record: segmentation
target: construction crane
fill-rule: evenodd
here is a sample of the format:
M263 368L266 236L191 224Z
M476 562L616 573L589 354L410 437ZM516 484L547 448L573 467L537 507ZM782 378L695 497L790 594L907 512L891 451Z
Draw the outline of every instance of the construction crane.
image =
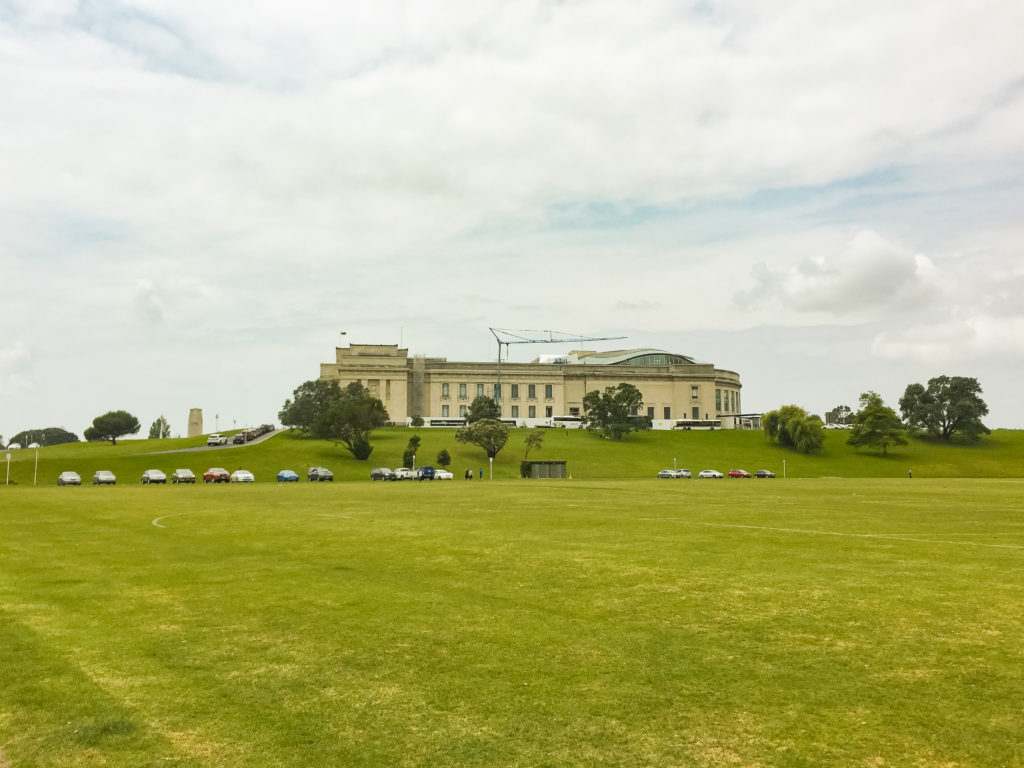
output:
M505 329L489 327L498 344L497 379L499 391L501 381L500 377L502 348L504 344L507 358L510 344L541 344L582 342L625 339L625 336L609 337L591 337L551 330Z

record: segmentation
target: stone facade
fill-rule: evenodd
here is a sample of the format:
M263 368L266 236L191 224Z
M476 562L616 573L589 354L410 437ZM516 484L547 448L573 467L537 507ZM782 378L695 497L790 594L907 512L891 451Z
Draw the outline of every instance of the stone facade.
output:
M513 419L526 426L571 422L580 416L585 393L626 382L635 386L644 394L643 412L651 416L656 428L682 427L684 421L714 421L739 425L741 381L738 374L689 357L647 348L598 353L581 350L562 356L546 355L530 363L450 362L445 359L410 355L397 345L352 345L337 348L335 362L321 364L320 379L338 381L341 387L357 380L383 402L393 422L401 424L418 415L432 422L461 419L475 397L482 393L495 398L501 408L502 418Z
M196 408L192 408L189 413L187 433L188 437L195 437L203 434L203 420L202 409Z

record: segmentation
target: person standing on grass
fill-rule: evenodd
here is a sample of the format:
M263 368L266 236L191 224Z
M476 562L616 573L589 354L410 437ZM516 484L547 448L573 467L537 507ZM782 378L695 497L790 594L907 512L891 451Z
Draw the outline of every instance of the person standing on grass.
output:
M908 478L911 478L912 480L912 469L908 469Z

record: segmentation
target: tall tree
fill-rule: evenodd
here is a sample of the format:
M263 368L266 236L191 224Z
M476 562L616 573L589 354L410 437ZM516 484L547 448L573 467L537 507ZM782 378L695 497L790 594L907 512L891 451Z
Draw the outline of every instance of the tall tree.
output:
M158 439L169 438L171 432L170 427L166 419L162 414L152 424L149 431L149 439Z
M451 463L452 459L449 453L446 449L442 449L437 455L436 460L437 465L443 468L447 468Z
M639 410L643 402L643 396L639 389L633 385L624 382L614 386L605 387L604 393L594 389L586 394L583 401L587 430L600 430L606 438L617 440L632 431L650 429L652 420L646 415L639 415Z
M80 440L77 435L61 427L51 427L41 429L25 430L20 432L10 439L10 442L15 442L23 446L27 446L34 442L47 446L77 442Z
M899 417L893 409L885 405L881 396L872 391L860 395L859 410L854 416L852 429L846 443L857 448L868 446L881 447L883 454L887 454L887 448L891 445L905 445L907 441L905 435L906 429Z
M312 433L317 422L322 419L329 409L341 399L341 390L337 381L326 381L317 379L305 382L295 389L293 393L294 399L287 399L278 416L283 425L296 428L301 432L308 435Z
M313 437L330 440L344 444L357 460L367 460L373 449L369 441L372 431L386 424L389 417L383 403L377 398L371 396L368 390L358 382L353 382L340 391L340 397L327 406L325 411L315 420L310 431Z
M826 422L837 424L853 424L854 413L850 407L845 405L838 405L830 411L826 413Z
M474 444L484 449L489 458L494 458L506 444L510 430L509 426L495 419L481 419L457 430L455 437L457 441Z
M765 413L761 427L770 440L777 440L780 445L791 447L802 453L807 453L821 448L824 442L823 424L818 416L809 414L801 407L794 405L785 405L776 410Z
M422 439L417 435L412 435L403 454L403 466L410 469L414 468L416 455Z
M980 397L982 389L976 378L943 375L929 379L927 388L918 383L908 385L899 403L903 418L908 426L947 441L958 433L970 440L978 440L981 434L989 434L990 430L981 422L981 417L989 413L987 405Z
M494 399L486 395L477 395L470 405L466 416L467 424L471 424L482 419L500 419L500 407Z
M112 444L116 446L116 439L125 435L133 435L138 433L141 427L136 417L123 410L109 412L95 418L91 427L85 431L87 440L111 440Z

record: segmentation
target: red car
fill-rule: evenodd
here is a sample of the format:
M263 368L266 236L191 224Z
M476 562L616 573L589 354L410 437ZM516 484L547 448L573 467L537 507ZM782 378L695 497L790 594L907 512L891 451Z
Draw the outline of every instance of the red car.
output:
M203 474L203 483L226 483L230 482L230 474L225 468L210 468Z
M739 469L734 469L729 471L728 476L731 478L751 478L751 474L745 470Z

